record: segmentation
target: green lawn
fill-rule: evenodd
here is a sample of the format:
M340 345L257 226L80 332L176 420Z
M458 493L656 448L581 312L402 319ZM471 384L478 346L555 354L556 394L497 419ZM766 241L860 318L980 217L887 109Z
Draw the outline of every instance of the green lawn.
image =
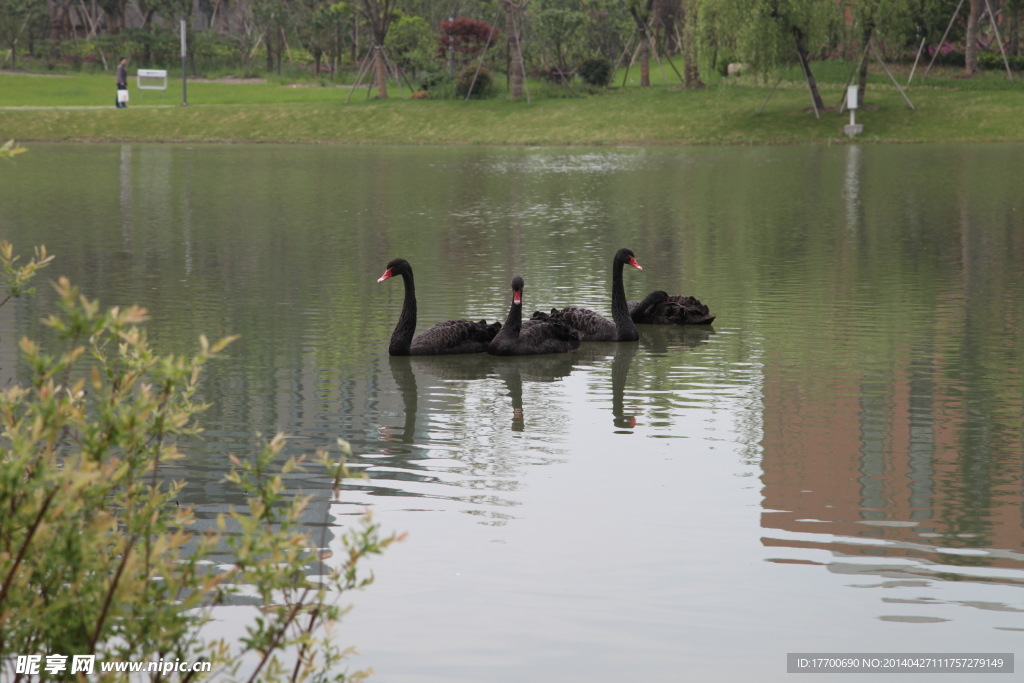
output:
M751 78L721 80L702 90L685 91L664 84L657 68L652 69L653 88L615 87L603 94L553 98L556 89L532 82L533 104L498 99L471 101L401 99L395 90L389 100L366 99L365 89L357 91L347 105L348 89L335 87L293 87L272 83L188 83L189 107L181 107L181 80L171 82L168 91L138 91L132 80L130 108L115 110L113 79L110 75L36 76L0 74L0 140L169 141L214 142L451 143L486 144L770 144L846 142L842 130L849 114L823 113L820 121L814 118L805 84L785 79L760 116L755 115L770 87ZM1024 141L1024 86L989 72L972 81L951 80L946 73L907 90L917 110L911 111L883 74L872 74L865 108L858 112L857 121L865 126L860 142ZM827 105L838 105L849 68L841 64L819 69L822 93ZM621 71L614 86L622 85Z

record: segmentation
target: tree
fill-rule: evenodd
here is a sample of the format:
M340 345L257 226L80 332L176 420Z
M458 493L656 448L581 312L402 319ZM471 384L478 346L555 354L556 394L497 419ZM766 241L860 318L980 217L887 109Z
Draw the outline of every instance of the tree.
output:
M863 105L865 99L868 69L871 59L871 52L863 52L870 42L881 36L888 36L895 44L903 44L913 33L914 24L910 19L910 8L908 0L857 0L852 4L853 15L861 40L862 57L858 71L858 101Z
M680 46L684 61L684 85L688 88L702 88L706 85L701 79L695 53L696 14L692 6L694 0L681 0L678 18L680 27L682 44Z
M587 22L585 27L587 50L590 54L600 55L613 62L617 61L627 42L627 36L633 32L634 22L625 10L621 0L583 0L579 9L587 14Z
M438 37L438 57L443 58L451 51L460 55L463 65L471 61L500 35L500 30L484 21L476 21L465 18L458 18L451 21L443 21L440 25L442 35Z
M385 41L391 25L396 16L396 11L398 0L358 0L355 9L364 19L370 28L373 41L374 63L377 84L378 98L387 99L387 76L388 72L384 50Z
M640 41L639 54L641 74L641 87L650 87L650 67L649 63L652 44L651 28L650 24L653 10L654 0L624 0L630 14L634 20Z
M17 49L20 40L33 21L42 16L48 16L48 10L45 0L0 0L0 38L9 49L10 60L12 68L16 67Z
M314 57L314 74L320 75L323 57L327 57L332 80L345 46L351 15L342 4L334 4L329 0L303 0L295 6L300 10L293 19L293 29L296 35L304 44L305 49Z
M520 99L523 95L524 67L522 59L521 44L521 32L523 27L522 14L528 3L528 0L502 0L506 16L506 23L507 45L509 57L509 65L510 95L511 99Z
M969 6L965 50L965 68L964 75L970 77L978 73L978 41L979 27L984 6L984 0L969 0Z
M281 74L281 64L285 41L285 36L290 24L291 15L287 6L278 0L252 0L252 14L254 22L261 32L261 36L266 50L267 64L267 72L272 71L276 67L277 74Z
M838 8L834 0L695 0L699 14L699 19L705 26L705 35L729 36L745 62L760 73L767 73L795 63L799 65L810 90L816 108L820 110L824 107L810 64L811 51L827 42L827 29Z
M579 36L588 19L587 15L580 11L563 8L550 7L542 10L537 14L535 19L538 33L552 51L557 66L563 71L569 71L568 64L571 52L578 51Z
M404 14L393 24L389 36L389 40L396 63L404 68L422 72L431 70L437 64L436 47L436 34L425 18L419 16Z

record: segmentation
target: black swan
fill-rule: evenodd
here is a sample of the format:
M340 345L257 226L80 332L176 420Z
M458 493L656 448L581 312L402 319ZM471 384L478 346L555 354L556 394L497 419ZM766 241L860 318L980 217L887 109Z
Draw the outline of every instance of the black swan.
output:
M389 354L393 356L457 354L483 353L502 326L499 322L488 324L483 320L477 322L462 320L439 322L414 338L417 316L417 308L413 275L410 264L405 259L394 259L387 264L386 272L377 280L381 282L400 274L404 280L405 293L401 315L390 340Z
M512 302L506 322L487 348L489 354L500 356L518 356L568 352L579 348L580 340L577 334L567 326L557 321L541 321L529 320L522 323L522 296L524 281L522 277L516 275L510 284L513 292Z
M629 315L634 323L639 324L670 325L709 325L715 320L716 316L710 314L708 307L692 296L670 295L660 290L651 293L640 302L632 301L628 302Z
M627 264L637 269L642 270L635 258L633 250L622 248L617 251L613 260L612 303L612 321L591 310L573 307L564 308L560 310L554 309L548 314L536 311L533 316L533 320L556 320L564 323L577 332L582 341L638 341L639 333L630 315L627 305L623 281L623 267Z

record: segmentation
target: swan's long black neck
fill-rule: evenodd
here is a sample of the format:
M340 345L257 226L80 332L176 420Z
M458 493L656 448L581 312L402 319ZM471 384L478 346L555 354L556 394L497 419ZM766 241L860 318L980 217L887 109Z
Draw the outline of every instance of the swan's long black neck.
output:
M522 304L512 303L505 323L495 337L492 343L501 346L508 344L514 344L518 343L522 322Z
M400 317L392 335L389 347L389 354L393 356L410 356L411 343L414 335L417 319L417 307L413 274L410 270L402 273L405 291L403 305Z
M623 274L624 263L616 258L613 263L612 303L611 301L612 318L616 328L617 337L621 341L635 341L639 339L639 333L630 316L624 289Z
M504 334L508 329L508 334L505 334L505 337L518 338L522 324L522 304L511 303L509 313L505 324L502 328L499 334Z

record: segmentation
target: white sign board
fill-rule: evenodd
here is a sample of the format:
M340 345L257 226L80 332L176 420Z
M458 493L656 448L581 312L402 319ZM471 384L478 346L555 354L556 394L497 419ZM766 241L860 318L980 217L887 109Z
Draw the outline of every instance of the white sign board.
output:
M168 86L167 70L142 69L137 70L137 88L143 90L166 90Z
M856 109L859 107L858 98L858 85L852 85L848 86L847 99L847 107L850 109Z

